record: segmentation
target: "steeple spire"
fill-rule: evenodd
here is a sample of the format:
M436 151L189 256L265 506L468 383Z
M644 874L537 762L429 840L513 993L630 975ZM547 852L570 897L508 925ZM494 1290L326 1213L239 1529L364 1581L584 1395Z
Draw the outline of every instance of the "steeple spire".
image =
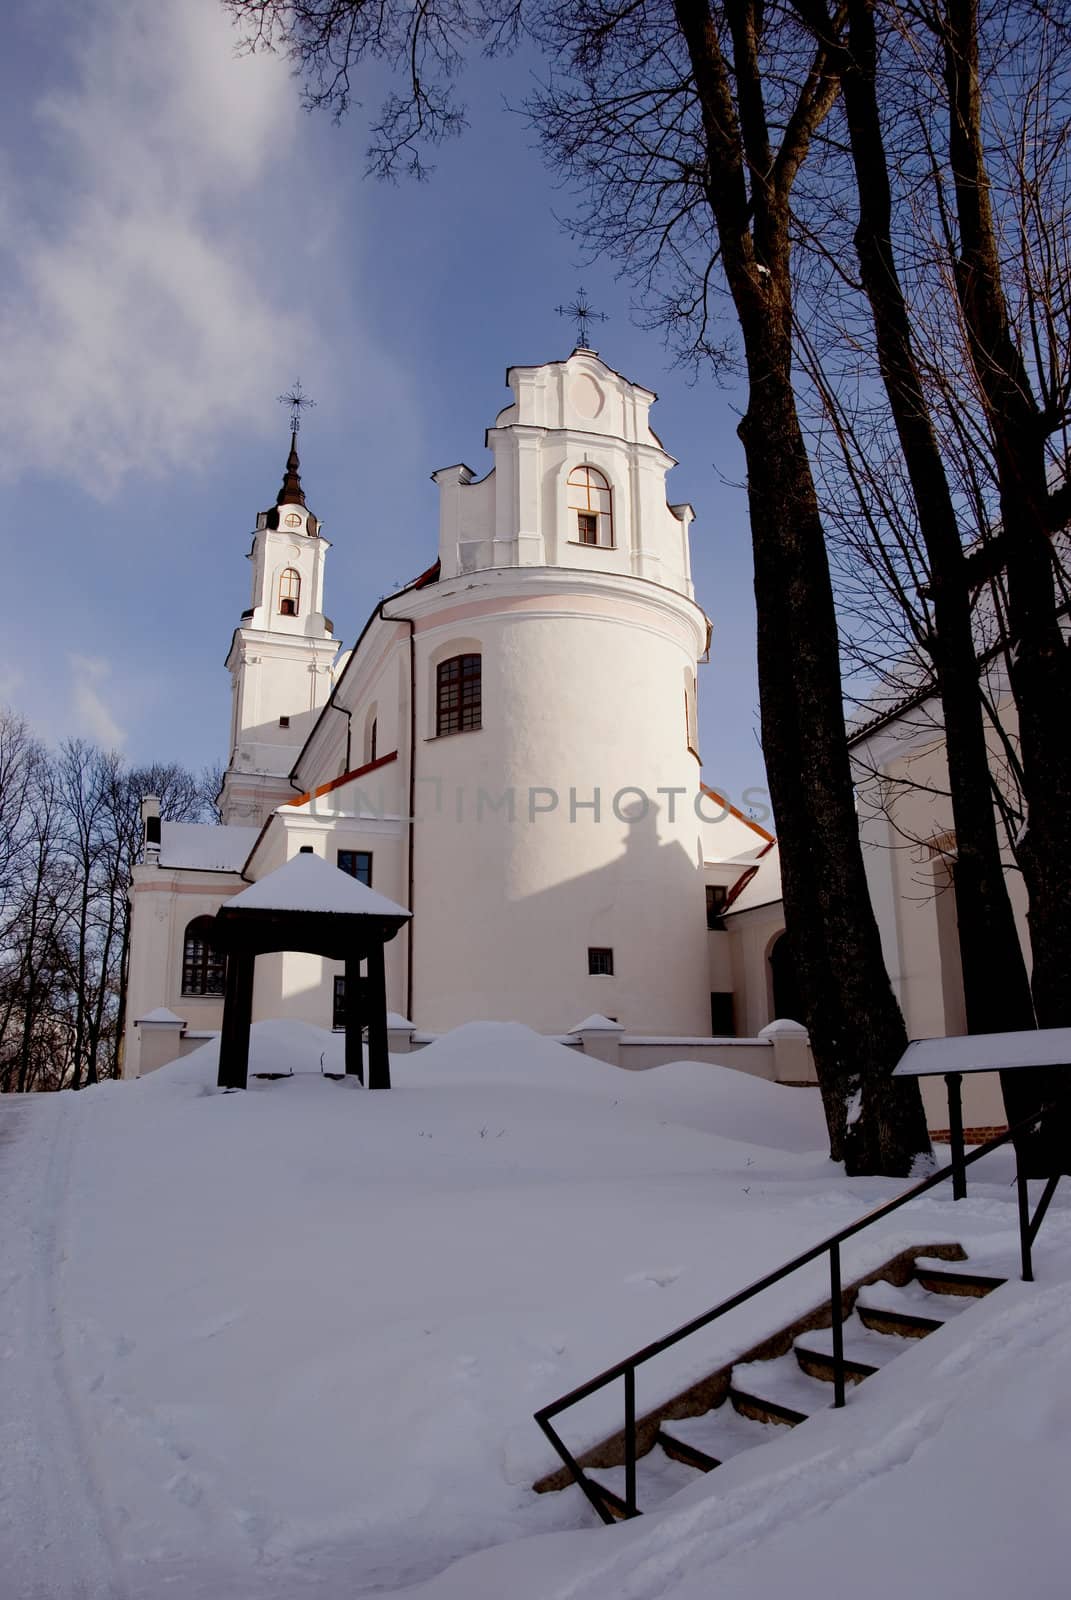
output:
M289 392L278 397L279 401L290 409L291 445L283 482L275 505L297 504L302 506L306 504L299 474L300 465L296 444L297 436L300 426L302 410L314 407L316 402L304 394L300 380L296 380Z
M296 446L297 430L292 431L290 452L287 459L285 475L275 505L297 504L304 507L306 503L299 473L300 464Z

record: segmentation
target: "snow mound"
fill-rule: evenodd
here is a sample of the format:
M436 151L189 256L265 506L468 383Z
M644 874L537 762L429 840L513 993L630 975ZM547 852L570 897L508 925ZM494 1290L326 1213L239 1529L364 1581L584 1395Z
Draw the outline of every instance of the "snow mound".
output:
M412 1056L412 1062L422 1068L430 1068L436 1073L458 1073L470 1082L474 1076L501 1080L504 1075L520 1080L531 1075L538 1081L574 1084L585 1067L596 1068L609 1077L620 1076L619 1070L585 1056L580 1052L546 1037L519 1023L472 1022L453 1029Z
M535 1095L540 1102L525 1114L550 1121L557 1117L596 1116L625 1111L648 1126L675 1126L731 1142L797 1154L823 1151L828 1143L818 1089L787 1088L730 1068L695 1062L674 1062L635 1073L593 1058L517 1023L475 1022L458 1027L421 1050L391 1058L394 1089L419 1092L484 1089L490 1095L505 1093L518 1103ZM272 1087L265 1075L319 1076L323 1073L344 1073L344 1035L296 1020L276 1019L255 1022L251 1031L249 1091ZM219 1040L215 1035L197 1050L138 1081L155 1093L207 1093L216 1090ZM451 1101L428 1105L428 1116L447 1116Z
M262 1083L256 1074L315 1074L344 1071L344 1036L294 1019L270 1019L253 1023L250 1036L249 1083L251 1089ZM219 1035L214 1035L189 1054L137 1080L141 1086L156 1093L187 1089L192 1085L205 1092L216 1087L219 1055Z
M530 1085L567 1091L570 1096L599 1099L605 1108L627 1108L662 1125L671 1124L728 1140L775 1150L802 1154L823 1151L829 1143L818 1089L790 1088L727 1067L687 1061L669 1063L641 1071L627 1071L540 1035L520 1024L479 1022L459 1027L419 1052L397 1059L392 1069L395 1083L444 1082Z
M626 1081L625 1096L648 1097L665 1105L673 1121L720 1137L775 1150L813 1152L828 1147L828 1136L818 1087L789 1087L728 1067L691 1061L666 1063L639 1073L620 1073Z

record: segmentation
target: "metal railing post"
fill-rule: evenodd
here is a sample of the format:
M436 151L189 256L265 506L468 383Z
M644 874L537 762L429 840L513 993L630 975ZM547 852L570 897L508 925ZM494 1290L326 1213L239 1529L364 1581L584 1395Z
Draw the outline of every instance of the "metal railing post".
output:
M535 1419L570 1475L605 1523L621 1513L622 1502L588 1479L579 1462L549 1422L621 1377L624 1382L625 1420L624 1435L625 1487L624 1514L629 1517L640 1515L636 1500L636 1469L638 1442L636 1419L636 1369L798 1271L829 1255L831 1320L834 1378L834 1407L843 1408L846 1402L841 1244L956 1175L952 1166L936 1171L783 1264L657 1340L651 1342L535 1413ZM1033 1219L1030 1215L1028 1185L1019 1165L1017 1151L1016 1174L1023 1280L1033 1282L1032 1245L1057 1185L1058 1175L1048 1178ZM1053 1111L1051 1104L963 1157L961 1178L967 1168L1009 1142ZM646 1424L657 1423L658 1412L646 1418Z
M627 1515L631 1518L638 1514L636 1496L636 1460L635 1367L629 1366L624 1374L625 1426L625 1499Z
M839 1242L833 1242L829 1248L834 1379L834 1408L842 1408L845 1404L845 1385L843 1335L843 1317L840 1252Z
M967 1196L966 1171L964 1163L965 1149L962 1104L962 1074L954 1072L944 1075L948 1091L953 1201L957 1201Z
M1032 1259L1032 1242L1027 1179L1022 1173L1017 1152L1016 1171L1016 1180L1018 1199L1018 1210L1022 1268L1022 1281L1033 1282Z

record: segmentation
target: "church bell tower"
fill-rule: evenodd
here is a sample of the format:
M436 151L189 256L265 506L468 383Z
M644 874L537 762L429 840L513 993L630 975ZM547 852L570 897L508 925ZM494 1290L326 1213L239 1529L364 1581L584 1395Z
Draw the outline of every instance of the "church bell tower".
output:
M323 608L324 564L329 546L318 521L307 506L301 482L297 442L301 406L308 403L297 386L291 396L291 444L283 480L274 507L258 515L248 559L252 567L252 600L236 628L226 663L233 679L230 749L220 800L223 823L260 826L277 806L295 795L288 776L330 691L333 665L339 647Z

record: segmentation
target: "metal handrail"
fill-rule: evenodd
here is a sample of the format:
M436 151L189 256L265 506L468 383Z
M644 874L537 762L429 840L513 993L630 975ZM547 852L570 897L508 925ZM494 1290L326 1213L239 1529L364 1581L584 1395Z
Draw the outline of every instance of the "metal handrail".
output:
M573 1478L605 1523L615 1520L600 1486L591 1481L549 1421L619 1378L624 1379L625 1441L625 1483L624 1514L630 1518L640 1514L636 1502L636 1462L635 1369L825 1254L829 1255L834 1379L834 1409L845 1405L845 1380L840 1245L939 1184L956 1176L961 1183L964 1169L1021 1134L1037 1129L1050 1113L1065 1107L1050 1103L963 1158L958 1164L940 1169L732 1295L709 1310L649 1344L537 1411L533 1416ZM1033 1281L1032 1245L1059 1180L1059 1174L1049 1177L1032 1218L1030 1214L1026 1177L1022 1172L1017 1150L1016 1178L1023 1281Z

